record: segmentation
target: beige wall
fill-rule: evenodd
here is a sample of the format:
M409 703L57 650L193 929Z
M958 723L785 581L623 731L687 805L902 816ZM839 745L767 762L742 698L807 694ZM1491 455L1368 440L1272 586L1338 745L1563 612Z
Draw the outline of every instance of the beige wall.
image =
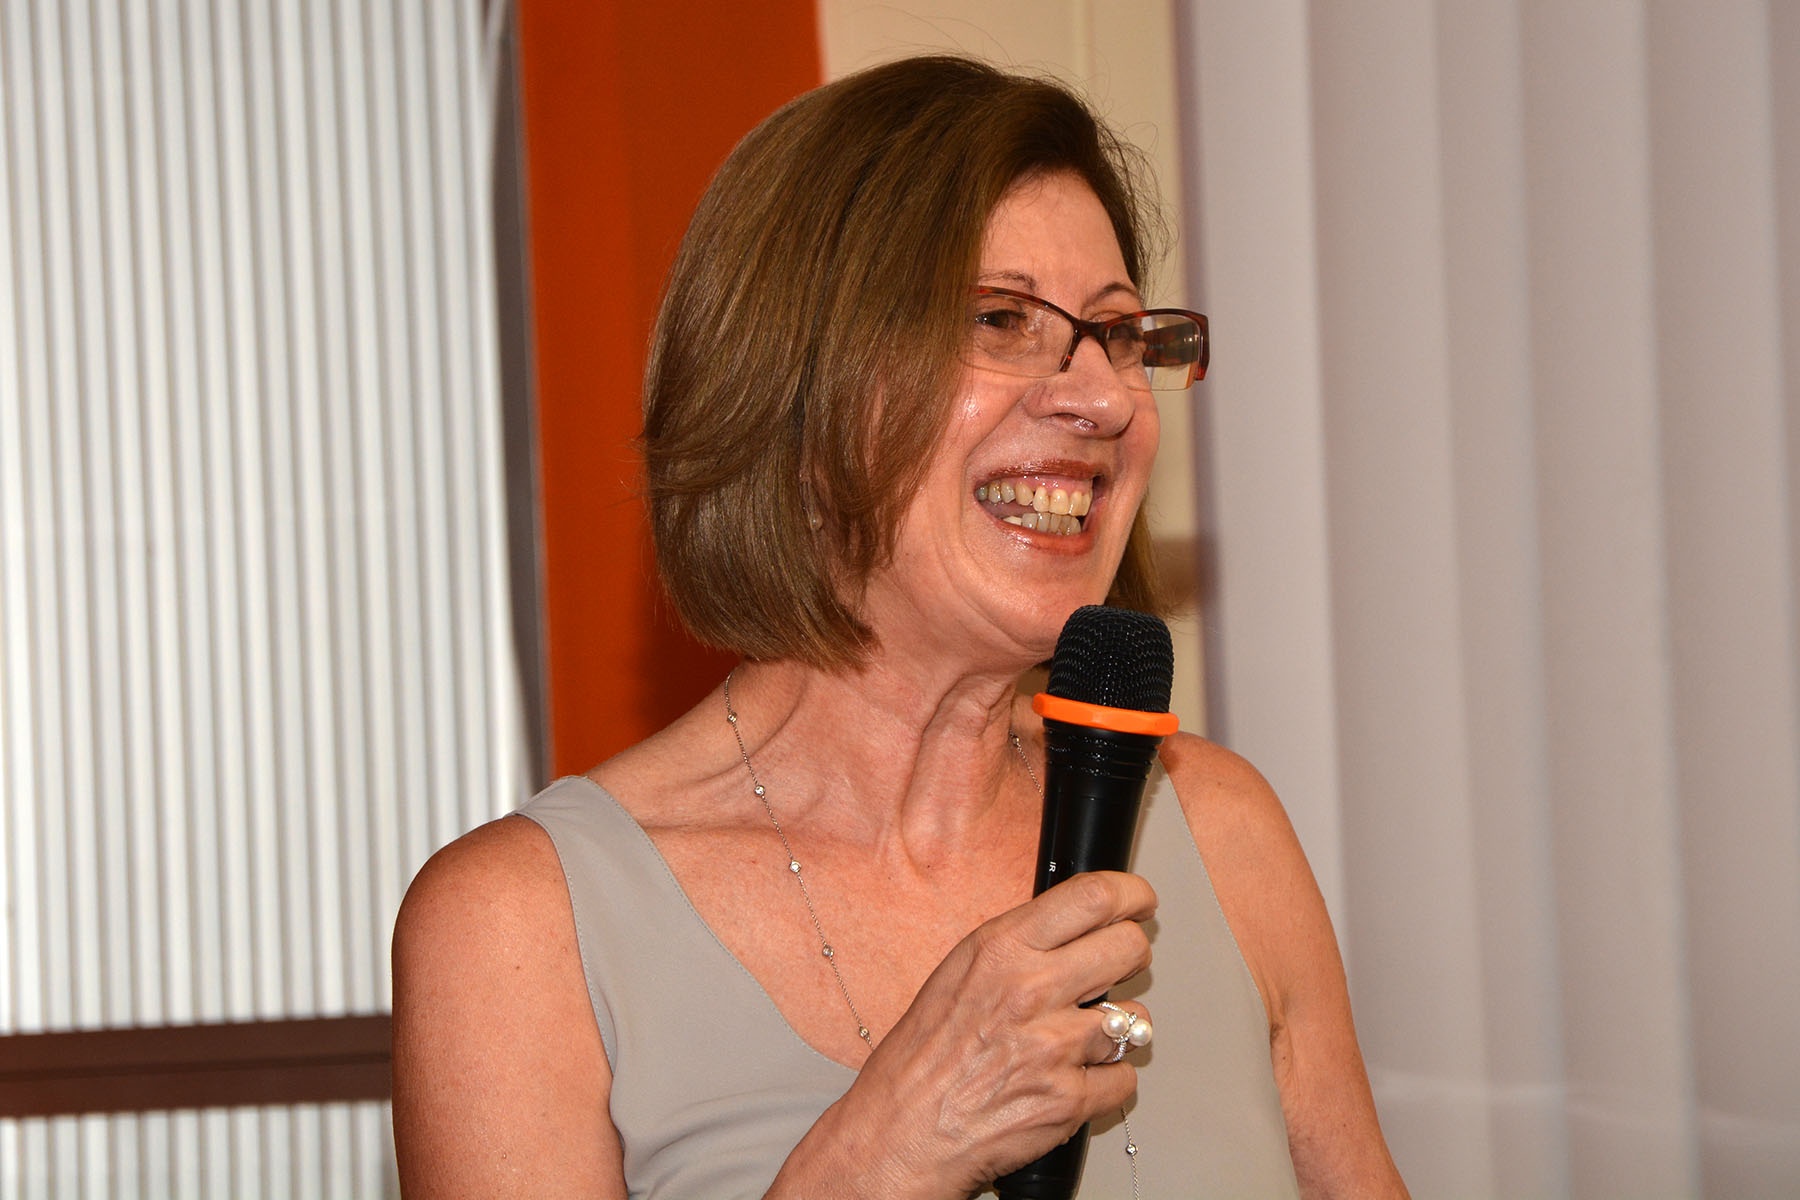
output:
M1071 0L1013 0L975 5L947 0L899 5L861 0L821 0L819 11L826 74L831 77L910 54L947 50L974 55L1012 68L1054 74L1089 95L1100 111L1150 158L1173 232L1183 230L1174 6L1170 3L1113 4ZM1163 437L1149 502L1155 536L1172 577L1185 587L1198 571L1192 399L1184 396L1160 398ZM1170 622L1179 666L1172 706L1186 729L1205 729L1199 620L1191 605ZM1167 261L1152 275L1150 301L1191 307L1183 244L1177 240Z

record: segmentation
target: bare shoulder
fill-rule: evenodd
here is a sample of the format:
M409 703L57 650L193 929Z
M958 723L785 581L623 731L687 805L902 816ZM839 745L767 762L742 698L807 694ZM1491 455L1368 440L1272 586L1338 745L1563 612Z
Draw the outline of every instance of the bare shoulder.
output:
M437 851L418 873L404 898L396 924L394 950L397 979L443 988L475 985L474 966L489 969L503 965L509 973L524 975L546 971L555 950L573 947L572 921L559 858L548 835L530 819L510 815L478 828Z
M1161 749L1161 762L1174 783L1189 823L1219 836L1292 833L1284 810L1264 777L1244 757L1192 733L1180 732L1167 739Z
M1279 1090L1297 1175L1307 1196L1404 1196L1405 1190L1382 1137L1354 1028L1341 957L1324 900L1285 809L1264 777L1241 756L1193 735L1179 734L1166 741L1161 758L1176 790L1222 910L1262 996L1269 1020L1271 1063Z
M610 1074L588 997L561 863L546 832L527 818L511 816L483 826L443 848L420 870L403 903L394 933L394 1119L402 1182L409 1197L623 1195L617 1136L606 1116Z
M1317 916L1324 917L1322 898L1283 805L1262 775L1244 757L1200 737L1183 733L1169 738L1161 755L1223 908L1241 942L1247 934L1262 934L1261 920L1280 910L1317 907ZM1266 967L1274 967L1287 948L1281 941L1256 947ZM1279 999L1265 992L1266 1004Z
M1273 1033L1283 1029L1293 986L1320 953L1336 960L1336 945L1314 878L1283 807L1264 777L1244 757L1200 737L1183 732L1166 741L1161 754L1222 909L1262 995Z
M532 896L555 892L562 884L561 870L554 846L538 823L515 815L503 817L470 831L436 852L415 877L402 905L402 919L428 925L428 919L450 912L479 913L489 917L514 908Z

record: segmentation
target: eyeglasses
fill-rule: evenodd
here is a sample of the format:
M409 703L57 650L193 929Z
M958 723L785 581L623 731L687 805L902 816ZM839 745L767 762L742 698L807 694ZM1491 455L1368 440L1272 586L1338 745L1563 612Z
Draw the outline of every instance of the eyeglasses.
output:
M1006 288L977 286L971 300L972 333L968 354L973 364L1020 377L1043 378L1068 370L1082 337L1091 337L1101 345L1126 386L1139 389L1182 390L1204 377L1209 357L1208 321L1204 315L1182 309L1154 309L1129 313L1099 321L1085 321L1038 297Z

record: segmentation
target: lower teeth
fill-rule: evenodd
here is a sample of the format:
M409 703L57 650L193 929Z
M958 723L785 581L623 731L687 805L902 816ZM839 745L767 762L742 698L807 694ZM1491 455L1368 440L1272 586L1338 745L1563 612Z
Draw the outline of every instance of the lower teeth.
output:
M1069 515L1033 512L1017 516L1010 516L1002 518L1004 522L1030 530L1061 535L1071 535L1082 531L1083 523L1081 519Z

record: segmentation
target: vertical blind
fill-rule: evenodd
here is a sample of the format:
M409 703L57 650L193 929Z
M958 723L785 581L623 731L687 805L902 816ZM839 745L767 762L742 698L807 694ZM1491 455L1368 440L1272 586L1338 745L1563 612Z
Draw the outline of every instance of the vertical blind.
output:
M528 787L508 588L490 195L496 4L322 0L310 2L16 0L0 7L0 895L0 1032L369 1013L388 1007L387 938L403 886L433 847L517 803ZM370 1194L391 1167L381 1105L0 1123L0 1186L37 1195Z

